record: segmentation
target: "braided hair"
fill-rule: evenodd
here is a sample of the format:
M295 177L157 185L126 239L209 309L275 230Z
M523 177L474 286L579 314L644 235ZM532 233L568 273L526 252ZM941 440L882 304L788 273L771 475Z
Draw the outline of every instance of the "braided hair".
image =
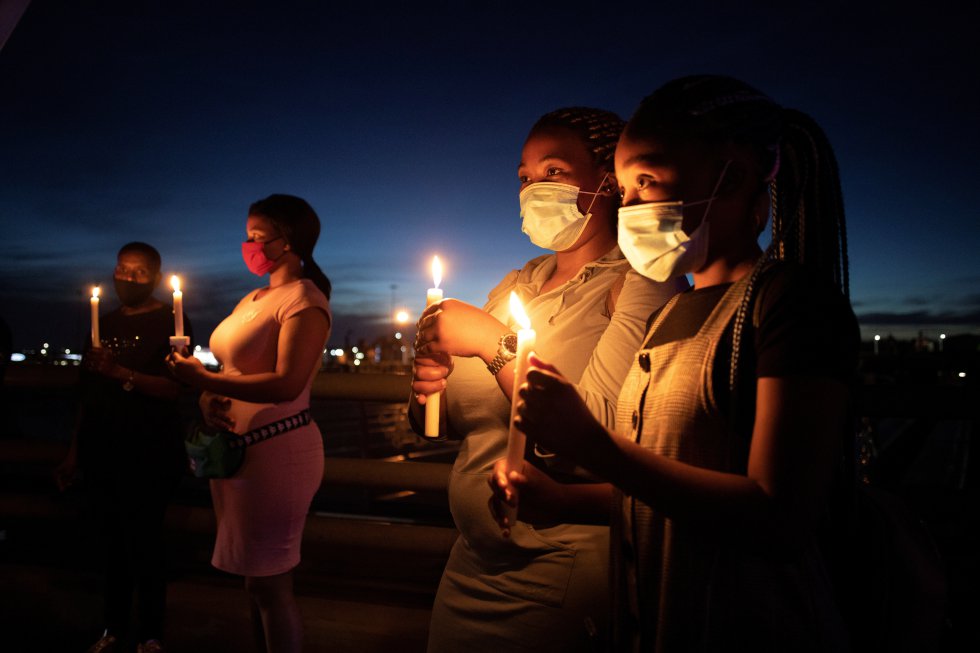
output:
M550 112L541 117L531 129L531 133L543 128L559 127L571 130L579 135L591 153L593 161L598 168L607 172L613 172L615 149L626 122L613 112L587 107L567 107Z
M739 80L724 76L698 75L671 81L643 100L626 129L627 135L637 138L653 136L667 143L676 144L693 140L717 145L731 144L748 148L754 155L760 169L760 183L768 185L772 231L771 243L750 274L747 289L735 317L729 383L734 400L742 332L760 274L774 260L794 261L806 266L820 277L834 283L845 297L849 296L847 247L844 209L836 158L827 137L813 119L801 112L783 108L763 93Z
M293 252L301 259L304 277L310 279L329 300L331 292L331 282L314 260L313 251L320 233L320 221L312 207L303 199L295 196L283 194L273 194L266 198L255 202L249 208L249 215L265 218L274 224L280 231Z

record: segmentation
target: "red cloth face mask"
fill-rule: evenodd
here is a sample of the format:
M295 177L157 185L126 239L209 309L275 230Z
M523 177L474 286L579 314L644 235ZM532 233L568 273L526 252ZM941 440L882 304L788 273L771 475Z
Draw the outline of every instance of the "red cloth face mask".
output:
M271 259L265 254L264 249L265 245L280 239L277 238L272 240L263 242L248 241L242 242L242 253L243 259L249 271L258 276L262 276L271 271L274 267L277 259Z

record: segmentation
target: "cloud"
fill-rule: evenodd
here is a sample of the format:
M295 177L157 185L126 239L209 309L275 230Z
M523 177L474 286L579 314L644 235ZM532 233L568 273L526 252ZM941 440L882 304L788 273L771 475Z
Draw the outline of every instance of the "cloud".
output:
M904 299L903 304L910 306L929 306L935 303L935 299L921 296L909 296Z
M921 311L903 312L877 312L861 313L857 315L858 321L863 324L927 325L956 325L971 326L980 325L980 310L974 310L963 312L944 311L940 312Z

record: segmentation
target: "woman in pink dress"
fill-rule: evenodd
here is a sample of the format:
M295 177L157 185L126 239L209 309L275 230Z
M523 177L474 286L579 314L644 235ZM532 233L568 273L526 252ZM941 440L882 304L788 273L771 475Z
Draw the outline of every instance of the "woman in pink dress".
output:
M248 270L259 276L269 275L268 285L248 293L211 335L210 347L222 366L221 372L208 372L195 357L173 353L168 360L175 376L202 391L200 403L207 424L241 433L308 411L310 391L330 331L331 317L329 307L330 283L311 256L320 231L319 219L306 200L288 195L273 195L250 206L246 225L247 239L241 248ZM211 563L218 569L243 576L252 611L261 650L272 653L301 651L302 621L293 592L292 571L300 559L300 546L307 512L323 475L323 449L320 431L312 420L306 425L248 447L243 467L231 478L210 480L217 521L217 538Z

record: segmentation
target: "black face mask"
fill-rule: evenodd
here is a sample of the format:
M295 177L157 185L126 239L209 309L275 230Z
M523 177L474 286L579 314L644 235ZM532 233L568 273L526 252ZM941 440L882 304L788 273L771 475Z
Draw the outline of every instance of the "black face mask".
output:
M118 279L114 279L115 288L117 295L124 306L132 308L140 306L151 296L155 286L153 282L143 283L139 283L127 280Z

